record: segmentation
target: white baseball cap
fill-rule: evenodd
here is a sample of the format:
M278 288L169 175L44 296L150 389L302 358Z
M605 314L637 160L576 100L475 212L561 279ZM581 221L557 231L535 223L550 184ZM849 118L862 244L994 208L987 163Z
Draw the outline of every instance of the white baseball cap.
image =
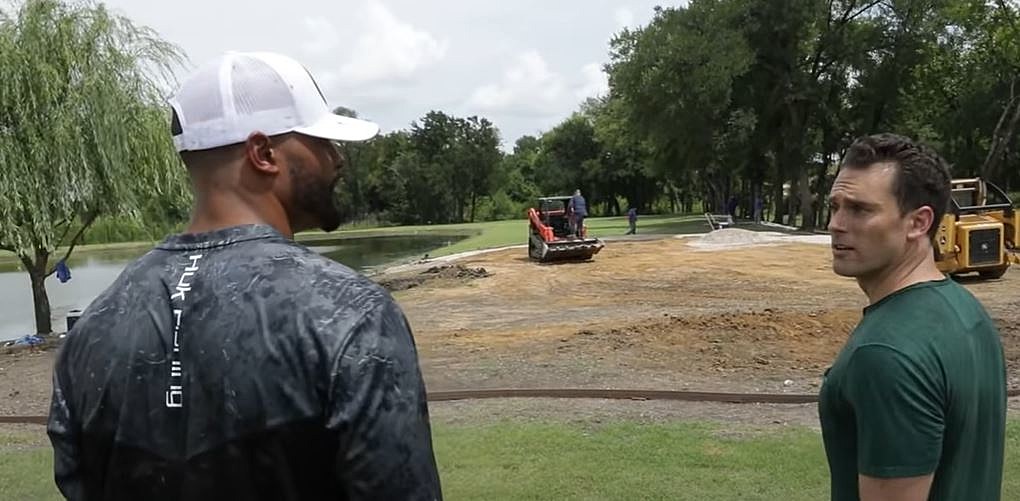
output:
M228 52L200 67L186 79L169 102L174 112L172 127L173 141L178 152L209 149L244 142L252 132L261 132L269 136L291 132L336 141L365 141L377 135L380 127L375 123L334 114L329 108L321 91L308 70L298 62L284 55L267 52Z

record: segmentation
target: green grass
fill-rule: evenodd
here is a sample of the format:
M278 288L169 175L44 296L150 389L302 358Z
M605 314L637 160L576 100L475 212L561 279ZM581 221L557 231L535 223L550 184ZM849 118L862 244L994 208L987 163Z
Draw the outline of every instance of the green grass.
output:
M656 426L619 423L597 428L557 424L502 424L477 427L441 428L434 435L445 495L450 499L577 500L585 499L754 500L827 500L828 482L824 456L817 433L803 430L789 431L744 438L724 438L714 434L715 426L681 423Z
M446 500L568 500L609 499L632 500L813 500L828 499L828 472L819 432L801 427L767 431L744 426L679 422L652 425L623 422L601 425L504 422L484 424L433 425L434 443ZM59 499L52 482L51 453L47 447L10 445L36 438L0 430L0 499L36 500ZM1020 419L1009 423L1002 499L1020 499Z
M0 427L0 500L57 500L62 499L55 487L52 478L52 453L50 449L39 445L46 442L45 429L39 425L37 433L21 432L13 432L8 428Z
M435 257L476 250L527 244L528 222L524 219L511 220L439 225L417 225L343 230L332 233L317 231L304 232L297 235L297 240L304 242L311 242L341 238L359 238L379 236L418 235L425 234L468 236L462 240L452 245L435 250L429 254ZM656 215L639 217L637 229L639 234L684 234L705 232L709 229L703 215ZM627 217L602 217L586 219L590 234L601 237L623 235L628 229Z
M299 233L296 237L298 241L310 243L315 241L384 236L417 235L424 234L466 236L463 240L429 253L433 256L443 256L461 252L523 244L527 243L528 223L525 219L456 224L403 226L343 229L332 233L313 231ZM650 215L640 217L637 226L637 234L685 234L705 232L709 229L702 215ZM92 253L127 252L142 253L156 242L125 242L120 243L81 245L76 247L74 253L78 258ZM590 234L601 237L617 236L622 235L629 229L626 217L601 217L586 219ZM10 252L0 251L0 265L17 263L17 258Z
M335 238L339 235L346 237L420 234L425 233L459 235L469 235L468 237L451 245L433 251L429 254L435 257L476 250L526 244L528 236L528 223L526 219L456 224L408 226L347 231L334 235L317 232L302 233L298 237L301 241ZM639 234L684 234L705 232L709 229L702 215L663 215L661 216L643 216L639 219L637 230ZM628 229L627 217L603 217L585 219L591 235L602 237L623 235Z

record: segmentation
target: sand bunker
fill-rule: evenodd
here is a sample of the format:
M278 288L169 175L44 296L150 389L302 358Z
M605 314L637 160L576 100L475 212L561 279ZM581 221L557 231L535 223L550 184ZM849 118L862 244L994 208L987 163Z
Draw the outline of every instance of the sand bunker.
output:
M827 245L831 242L829 235L792 235L775 232L765 232L753 231L736 228L726 228L713 231L698 238L688 240L689 245L697 249L707 251L725 249L733 249L751 246L766 245L775 245L795 242Z

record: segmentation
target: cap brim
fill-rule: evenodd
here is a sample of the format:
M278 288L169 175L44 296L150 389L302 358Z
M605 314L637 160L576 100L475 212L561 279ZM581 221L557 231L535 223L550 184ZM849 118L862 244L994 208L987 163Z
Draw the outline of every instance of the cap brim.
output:
M372 122L334 114L330 114L311 126L294 129L296 132L310 136L336 141L345 141L349 142L370 140L379 133L380 127Z

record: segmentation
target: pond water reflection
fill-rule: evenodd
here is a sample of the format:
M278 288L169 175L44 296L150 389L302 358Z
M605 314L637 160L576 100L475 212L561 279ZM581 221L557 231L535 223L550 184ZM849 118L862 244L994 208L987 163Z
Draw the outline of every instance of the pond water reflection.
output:
M63 332L66 327L66 314L73 309L84 309L99 294L111 284L128 263L147 252L150 246L73 254L69 262L72 279L63 284L53 274L46 282L52 312L54 332ZM304 243L313 250L358 271L369 272L374 268L400 261L422 256L432 250L457 242L466 237L461 235L440 235L431 234L327 239L319 239ZM9 260L0 264L0 340L14 339L34 332L34 310L29 278L17 262Z

